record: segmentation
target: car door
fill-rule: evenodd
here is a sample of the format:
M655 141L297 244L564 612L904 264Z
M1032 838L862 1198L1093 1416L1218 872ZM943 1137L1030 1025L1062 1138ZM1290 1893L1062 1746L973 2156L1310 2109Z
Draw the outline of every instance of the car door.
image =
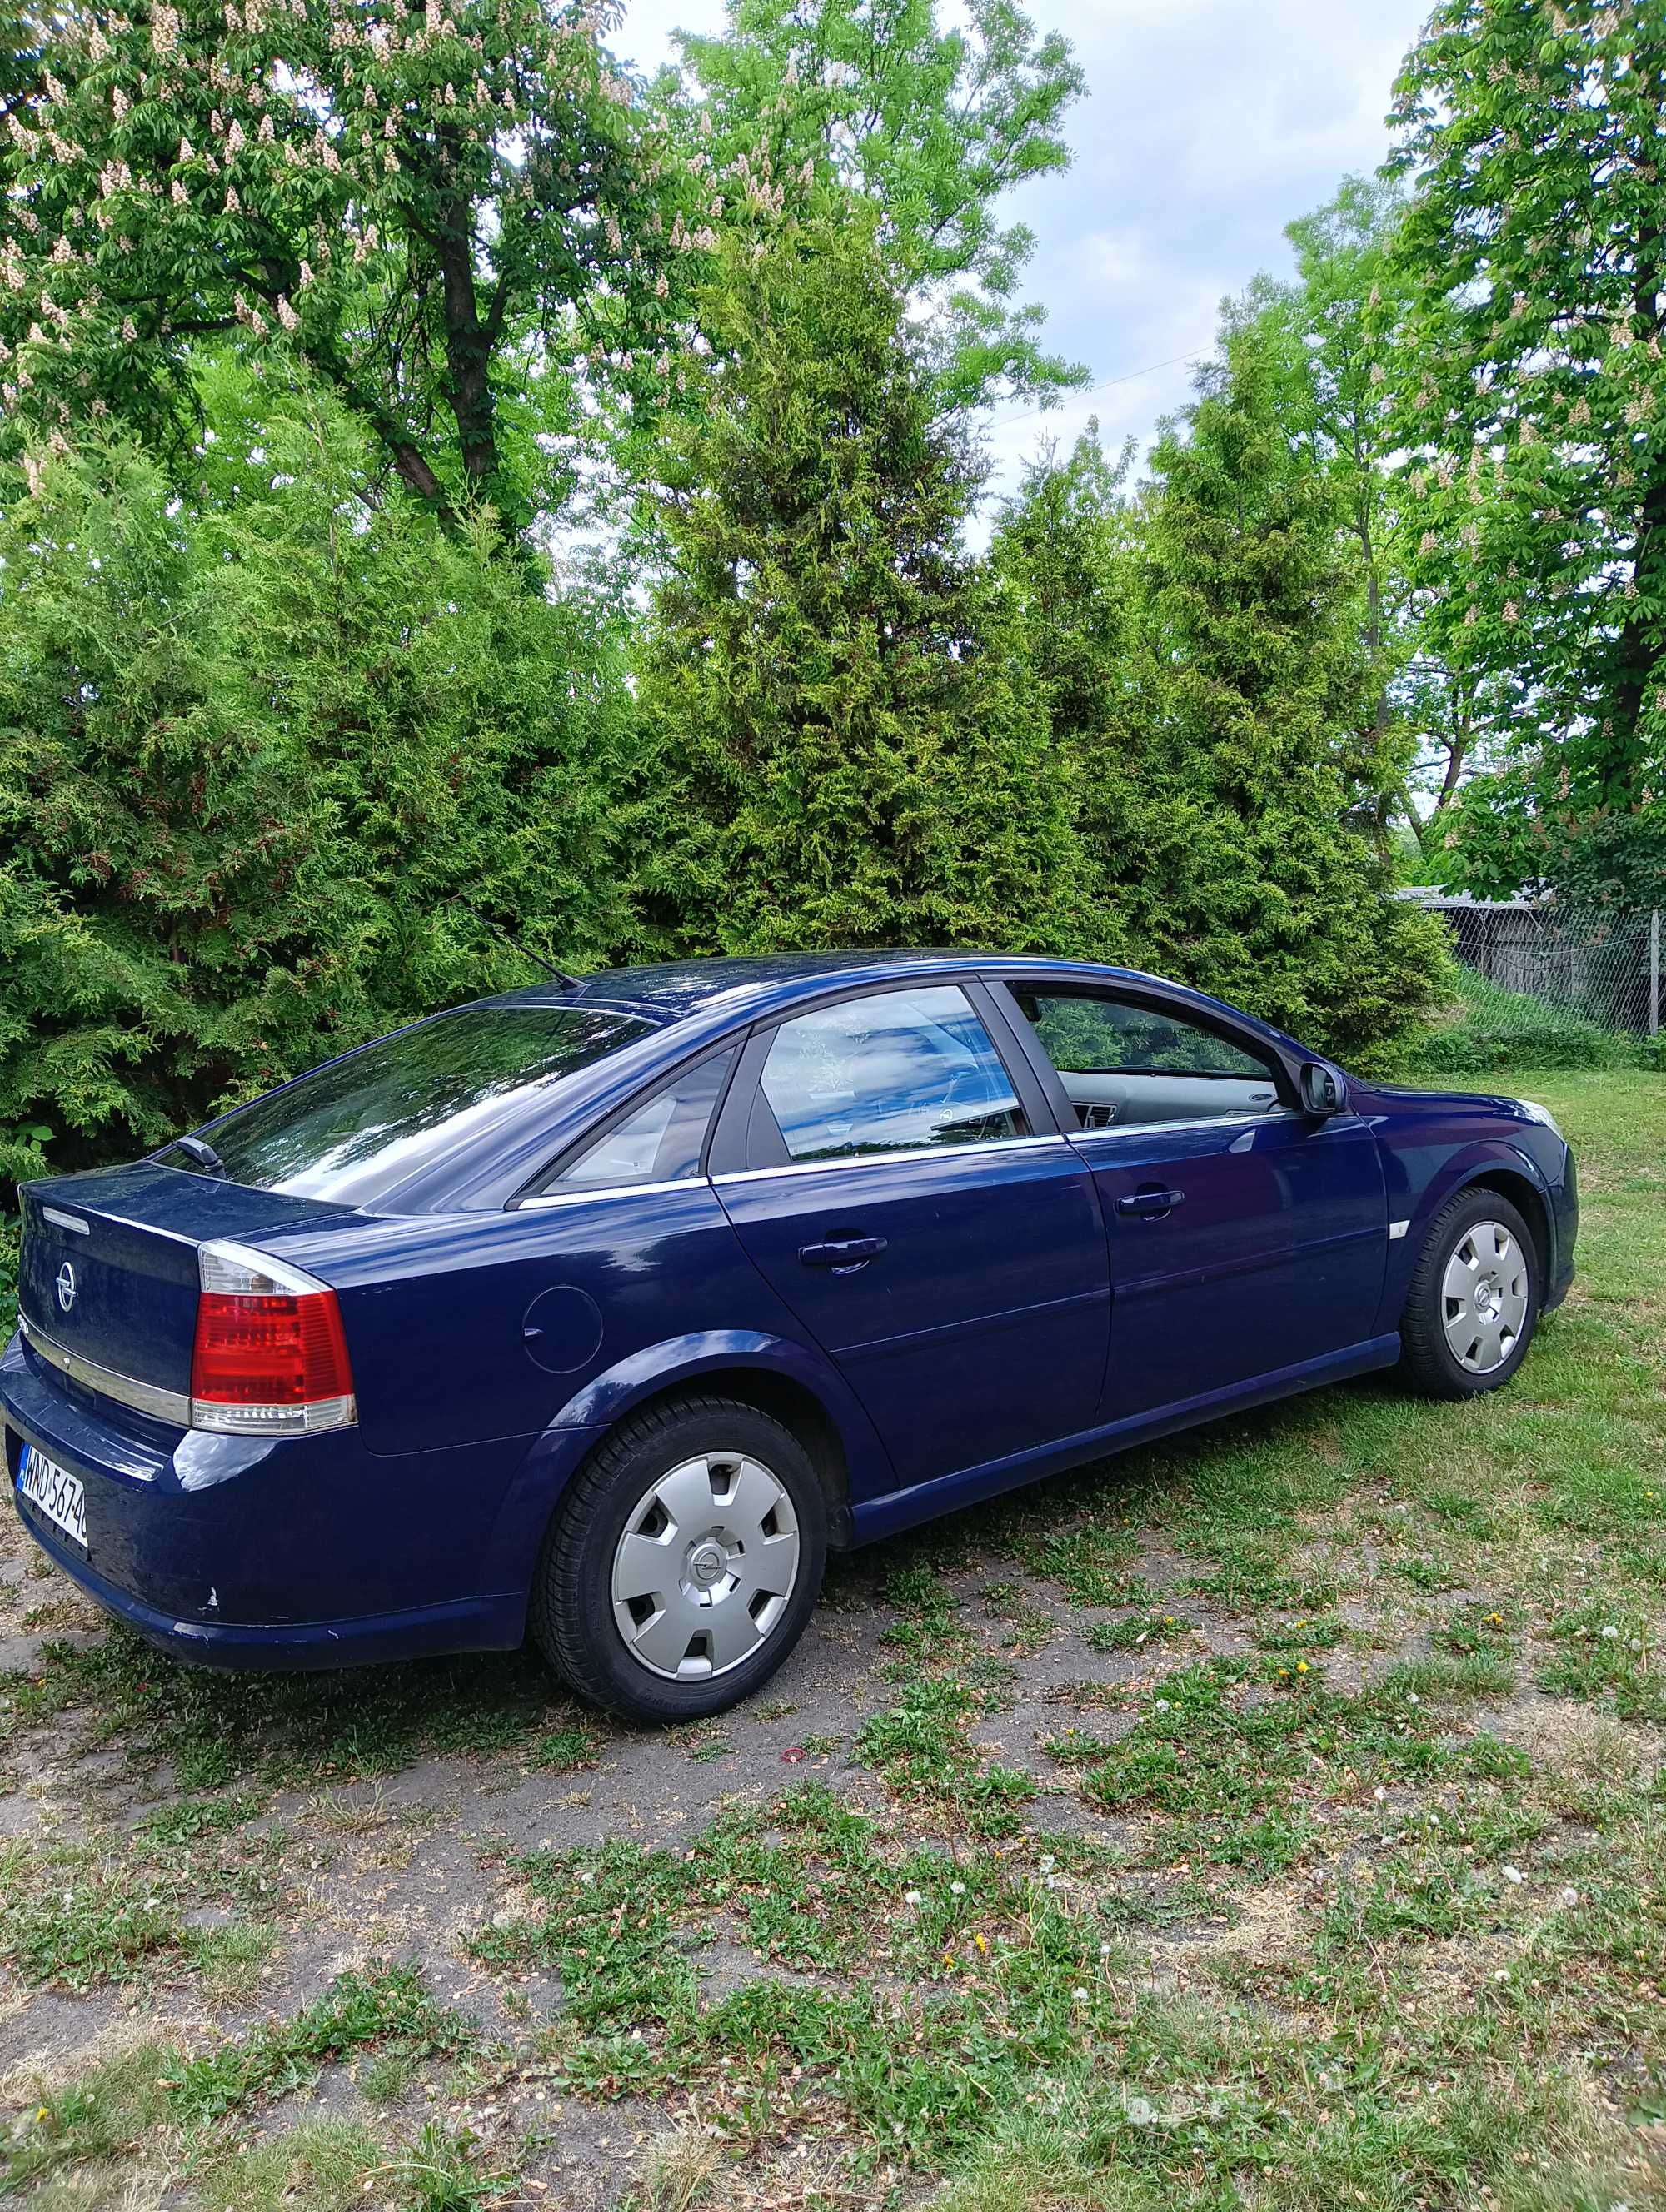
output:
M1049 1120L1046 1097L1018 1053L1006 1064L974 1004L976 984L920 981L832 998L757 1034L747 1046L714 1143L714 1184L747 1253L781 1297L843 1372L887 1444L901 1487L1018 1454L1091 1426L1100 1396L1107 1339L1108 1263L1091 1174Z
M1375 1322L1386 1259L1386 1199L1378 1146L1366 1123L1347 1112L1318 1121L1296 1109L1281 1064L1248 1032L1206 1024L1158 998L1048 982L1010 984L998 994L1061 1094L1061 1110L1077 1122L1073 1146L1091 1167L1106 1222L1112 1289L1110 1350L1100 1419L1108 1422L1159 1410L1307 1364L1370 1339Z

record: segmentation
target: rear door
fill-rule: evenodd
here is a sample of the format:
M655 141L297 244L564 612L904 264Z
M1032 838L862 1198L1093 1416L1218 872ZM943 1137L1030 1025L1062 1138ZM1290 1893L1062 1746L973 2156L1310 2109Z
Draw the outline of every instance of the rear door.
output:
M1009 987L1014 1017L1055 1074L1078 1127L1073 1146L1092 1170L1109 1237L1112 1297L1110 1349L1101 1417L1105 1422L1151 1413L1346 1350L1372 1335L1386 1261L1386 1198L1378 1148L1371 1129L1353 1114L1312 1120L1287 1102L1287 1077L1250 1032L1204 1025L1157 1000L1049 982Z
M1108 1267L1091 1175L1050 1123L1045 1097L1026 1065L1006 1065L974 1003L978 987L933 981L846 994L753 1036L726 1104L714 1152L714 1186L746 1251L774 1290L840 1367L879 1431L903 1487L1043 1445L1091 1426L1099 1398L1107 1339Z

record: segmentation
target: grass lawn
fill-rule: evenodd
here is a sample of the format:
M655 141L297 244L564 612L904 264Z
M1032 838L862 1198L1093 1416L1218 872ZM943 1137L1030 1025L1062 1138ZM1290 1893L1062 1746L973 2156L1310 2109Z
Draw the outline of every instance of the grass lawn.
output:
M1549 1103L1578 1151L1584 1206L1578 1283L1510 1390L1464 1407L1423 1405L1381 1382L1317 1395L1060 1480L836 1565L810 1637L765 1698L716 1723L660 1735L607 1724L567 1704L524 1657L264 1681L189 1674L114 1632L11 1531L1 1564L0 2052L11 2124L0 2188L52 2207L336 2208L921 2206L947 2212L1332 2211L1609 2212L1666 2203L1666 1078L1636 1072L1488 1078Z

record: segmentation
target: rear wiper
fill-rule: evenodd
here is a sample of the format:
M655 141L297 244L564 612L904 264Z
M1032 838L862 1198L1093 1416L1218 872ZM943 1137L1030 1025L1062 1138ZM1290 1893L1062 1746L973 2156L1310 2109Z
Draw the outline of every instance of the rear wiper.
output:
M204 1139L188 1134L175 1140L174 1149L184 1152L207 1173L225 1179L229 1179L230 1171L213 1147Z

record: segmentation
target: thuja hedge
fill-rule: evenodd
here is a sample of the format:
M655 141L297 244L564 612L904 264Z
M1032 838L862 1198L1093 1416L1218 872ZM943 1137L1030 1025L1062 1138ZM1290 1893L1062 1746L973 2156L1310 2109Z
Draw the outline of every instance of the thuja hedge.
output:
M535 975L493 927L578 968L658 953L908 941L1034 947L1153 965L1231 997L1351 1057L1383 1059L1442 994L1442 956L1424 918L1390 903L1340 760L1348 711L1347 578L1335 572L1323 502L1285 477L1253 389L1225 396L1160 459L1159 500L1076 549L1059 518L975 561L963 547L976 469L923 405L898 305L854 245L800 240L740 272L717 327L732 354L718 416L676 434L652 597L565 585L489 522L447 530L395 489L366 501L362 443L338 410L305 390L263 391L232 373L204 385L209 427L185 482L120 442L58 455L0 518L0 1204L15 1177L132 1156L174 1130L399 1021Z

